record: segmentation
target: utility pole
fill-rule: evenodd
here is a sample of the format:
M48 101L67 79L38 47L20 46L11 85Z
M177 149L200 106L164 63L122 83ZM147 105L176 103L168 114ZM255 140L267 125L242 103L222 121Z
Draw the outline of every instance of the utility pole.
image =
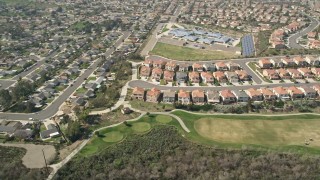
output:
M47 175L49 175L49 173L46 159L43 148L42 151L45 163Z

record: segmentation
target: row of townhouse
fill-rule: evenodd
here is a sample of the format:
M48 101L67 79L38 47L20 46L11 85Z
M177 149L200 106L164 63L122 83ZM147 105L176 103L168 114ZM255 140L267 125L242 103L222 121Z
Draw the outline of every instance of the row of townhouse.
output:
M153 80L159 81L162 79L168 82L171 82L175 81L179 83L184 83L188 81L189 81L193 83L201 83L199 82L208 83L214 83L215 79L220 83L228 83L226 82L235 83L241 81L248 81L251 79L249 74L245 71L244 70L228 71L217 71L213 72L207 71L200 72L196 71L186 72L177 72L166 70L161 70L163 69L157 67L152 69L146 66L142 66L140 69L140 77L146 78L147 80L150 76Z
M287 69L282 68L280 69L264 69L262 72L263 76L264 76L271 80L277 80L284 79L282 80L289 79L298 79L311 78L320 77L320 68L308 68L304 67L306 68L302 68L294 69L293 68Z
M143 66L145 66L151 68L158 68L170 71L178 71L182 72L193 71L201 72L206 71L235 71L241 69L240 65L236 63L232 62L219 62L213 63L209 62L205 63L193 63L192 65L188 63L181 63L176 61L154 60L147 59L143 62Z
M177 92L171 90L167 90L161 91L155 88L145 91L145 89L137 87L133 88L132 99L144 100L148 102L156 103L161 101L165 103L172 103L177 102L183 104L188 104L192 103L197 104L202 104L207 103L211 104L220 103L227 104L239 102L257 101L285 100L293 100L305 98L308 99L316 99L320 94L320 85L315 85L312 87L304 86L299 87L293 86L286 88L281 86L272 88L264 88L256 89L252 88L245 90L232 90L226 89L221 91L217 91L211 90L205 91L197 89L190 92L185 90L181 89Z
M261 69L281 68L288 67L301 67L316 66L320 66L320 56L316 57L314 56L308 56L304 57L302 56L298 56L291 58L288 55L287 57L281 58L280 61L276 61L272 59L267 58L263 58L258 61L258 64Z

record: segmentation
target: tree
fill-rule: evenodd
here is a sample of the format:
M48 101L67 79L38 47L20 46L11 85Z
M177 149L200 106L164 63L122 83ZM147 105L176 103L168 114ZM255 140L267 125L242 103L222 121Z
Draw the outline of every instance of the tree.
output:
M12 102L12 97L8 90L4 89L3 89L1 90L0 91L0 104L4 109L5 107L5 109L10 107Z
M68 125L67 132L66 130L66 135L72 143L73 142L74 142L81 138L81 127L79 121L73 121L75 122L70 122Z

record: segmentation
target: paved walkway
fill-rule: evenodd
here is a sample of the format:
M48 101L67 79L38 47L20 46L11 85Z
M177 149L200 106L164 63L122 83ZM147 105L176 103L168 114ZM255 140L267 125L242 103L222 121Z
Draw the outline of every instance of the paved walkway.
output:
M216 113L200 113L188 111L180 109L174 109L174 110L170 112L181 111L182 111L187 113L196 115L207 116L221 115L226 116L259 116L270 117L285 116L289 116L306 115L313 115L320 116L320 114L318 113L295 113L289 114L291 113L285 114L246 114L248 113L240 114L236 114Z

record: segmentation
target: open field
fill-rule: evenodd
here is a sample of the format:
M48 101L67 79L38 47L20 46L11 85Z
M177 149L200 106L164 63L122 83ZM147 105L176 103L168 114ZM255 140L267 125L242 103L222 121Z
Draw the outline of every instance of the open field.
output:
M182 47L163 43L158 42L154 48L150 53L152 55L157 55L165 57L170 59L181 60L195 61L198 60L209 60L228 59L237 57L237 55L233 53L222 51L214 51L202 49L194 49L186 47Z
M310 142L310 147L320 147L320 131L317 130L320 124L320 120L312 120L295 118L291 119L283 120L235 120L229 119L207 118L201 118L195 122L195 128L198 133L202 136L216 141L223 142L239 143L250 144L254 144L271 146L292 145L304 145L306 139L308 142L311 137L314 140Z
M264 150L272 150L299 153L309 153L320 154L320 133L317 129L320 124L320 116L312 115L265 116L251 115L200 115L188 113L181 111L176 111L172 113L180 117L191 131L190 133L182 133L186 138L194 142L222 148L248 148ZM310 145L305 145L305 140L309 140Z

